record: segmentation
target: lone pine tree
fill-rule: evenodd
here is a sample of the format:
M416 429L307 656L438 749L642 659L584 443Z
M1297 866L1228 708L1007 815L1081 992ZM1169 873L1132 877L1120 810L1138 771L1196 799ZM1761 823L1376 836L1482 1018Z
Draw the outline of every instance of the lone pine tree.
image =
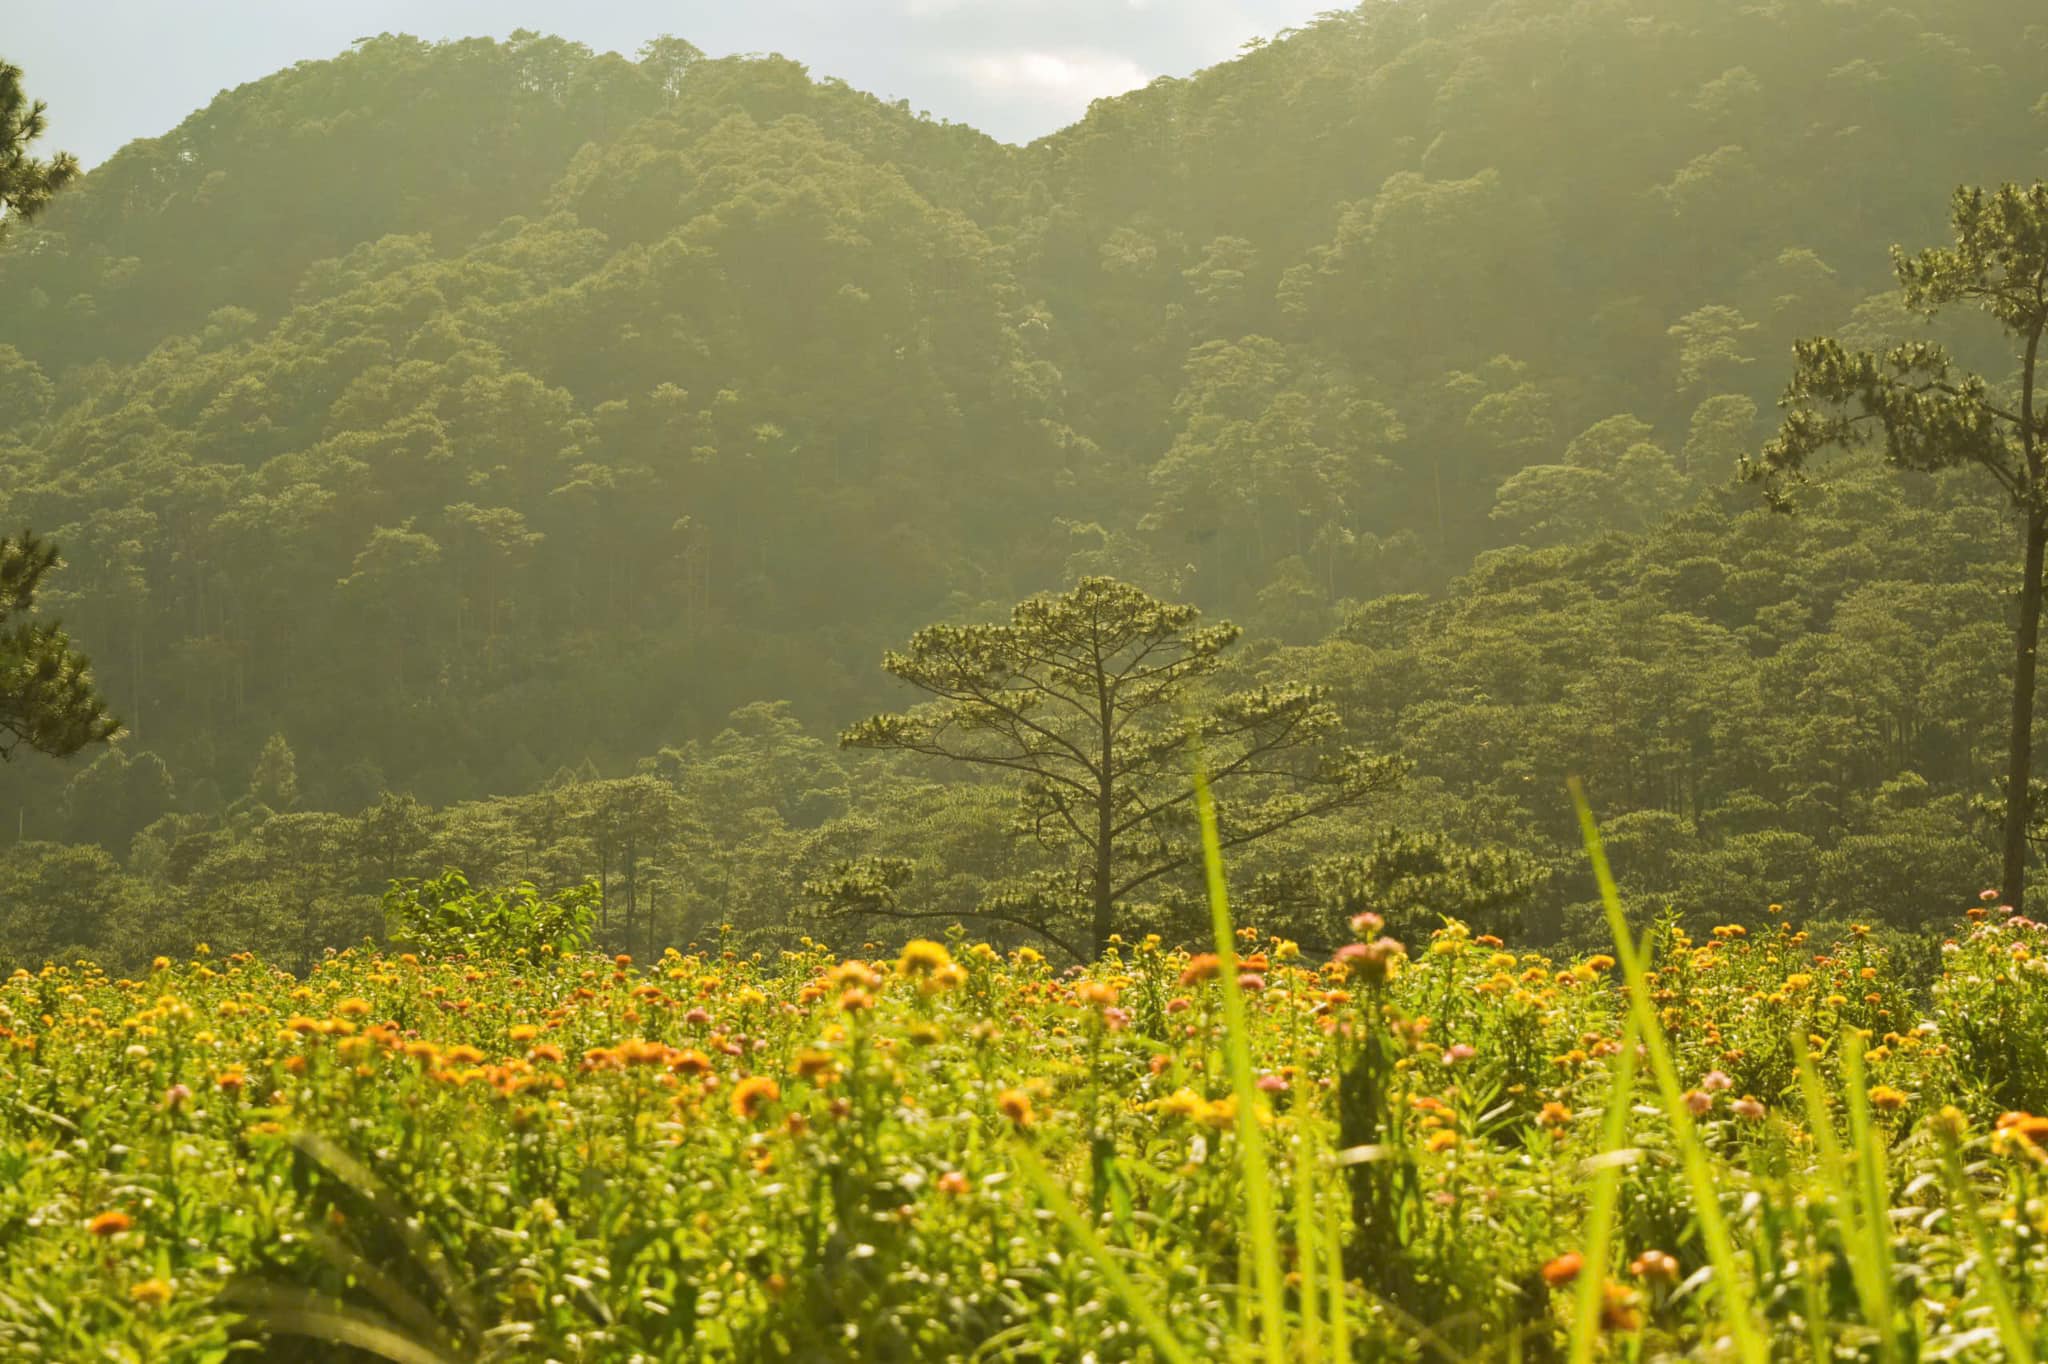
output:
M2048 532L2048 421L2037 407L2037 384L2041 342L2048 325L2048 183L1959 189L1951 201L1955 244L1909 255L1894 247L1895 270L1908 306L1930 316L1949 303L1966 303L1991 315L2016 347L2016 377L2008 386L1959 370L1944 347L1927 341L1908 342L1881 353L1849 350L1829 336L1800 343L1784 403L1789 410L1777 437L1743 467L1745 477L1765 483L1777 503L1784 480L1800 478L1813 456L1830 447L1855 448L1881 432L1888 461L1898 468L1922 471L1978 466L2003 489L2019 524L2023 567L2019 584L2003 819L2001 891L2010 904L2023 907L2030 821L2033 708Z
M1063 869L1000 889L984 912L1035 930L1071 952L1101 952L1119 927L1120 909L1149 886L1200 863L1193 813L1192 764L1200 760L1220 797L1221 842L1228 851L1305 819L1357 803L1399 781L1403 763L1338 746L1339 717L1315 686L1271 685L1220 694L1207 684L1240 631L1229 623L1200 624L1196 607L1162 602L1124 581L1091 576L1063 594L1035 596L1015 606L1008 625L934 625L916 632L906 651L885 656L884 669L933 698L910 711L875 716L842 735L845 746L922 754L1014 774L1019 780L1021 828L1066 864ZM861 897L870 911L914 917L883 893ZM1077 920L1085 936L1063 929Z

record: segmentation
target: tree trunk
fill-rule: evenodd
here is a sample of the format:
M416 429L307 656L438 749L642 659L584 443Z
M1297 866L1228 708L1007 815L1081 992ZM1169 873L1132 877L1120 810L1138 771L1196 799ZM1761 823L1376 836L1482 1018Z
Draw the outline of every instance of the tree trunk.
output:
M2031 730L2034 700L2036 655L2043 601L2044 550L2048 550L2048 516L2038 509L2027 511L2025 569L2021 586L2006 791L2006 806L2000 891L2005 902L2023 914L2030 806L2031 762Z
M1113 808L1108 787L1106 783L1097 801L1097 839L1092 880L1093 917L1092 934L1093 955L1099 958L1108 950L1109 939L1114 932L1112 890L1112 846Z

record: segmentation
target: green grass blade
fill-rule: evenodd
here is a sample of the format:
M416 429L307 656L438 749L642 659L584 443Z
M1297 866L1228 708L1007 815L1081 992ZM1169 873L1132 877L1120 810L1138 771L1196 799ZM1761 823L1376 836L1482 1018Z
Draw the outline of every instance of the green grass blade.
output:
M1977 1278L1992 1307L2006 1357L2016 1364L2035 1364L2034 1342L2019 1314L1989 1229L1984 1221L1962 1163L1956 1131L1946 1122L1938 1122L1941 1151L1941 1167L1953 1209L1969 1234L1977 1259Z
M1888 1246L1882 1259L1873 1258L1859 1207L1859 1199L1846 1168L1846 1157L1838 1141L1823 1084L1802 1035L1795 1030L1793 1052L1810 1132L1814 1139L1818 1157L1816 1168L1827 1196L1827 1204L1845 1226L1844 1247L1849 1260L1852 1280L1867 1321L1881 1329L1888 1318Z
M1197 768L1194 779L1206 878L1224 1002L1227 1058L1237 1107L1236 1131L1261 1315L1261 1339L1267 1364L1285 1364L1288 1358L1283 1290L1272 1184L1261 1122L1262 1098L1253 1078L1245 999L1238 983L1238 968L1214 805L1205 775Z
M1636 1019L1666 1115L1672 1126L1714 1275L1713 1288L1719 1299L1726 1328L1745 1364L1769 1364L1768 1343L1751 1310L1748 1291L1741 1278L1732 1236L1720 1206L1712 1168L1684 1099L1670 1049L1652 1009L1641 958L1627 924L1584 790L1575 777L1570 784L1586 848L1593 866L1605 913L1627 983L1631 1010Z
M1325 1323L1320 1308L1318 1292L1323 1264L1316 1210L1321 1201L1320 1153L1305 1106L1298 1108L1295 1127L1294 1214L1297 1266L1300 1280L1299 1305L1301 1332L1298 1354L1305 1364L1319 1364L1323 1357Z
M1096 1232L1061 1189L1035 1153L1020 1141L1012 1145L1012 1155L1017 1165L1069 1236L1088 1253L1099 1271L1136 1320L1159 1355L1170 1364L1195 1364L1195 1359L1174 1334L1165 1317L1128 1276Z
M1579 1281L1576 1286L1570 1356L1571 1364L1591 1364L1598 1341L1600 1312L1621 1180L1621 1165L1613 1156L1625 1147L1632 1106L1639 1027L1632 1013L1625 1024L1603 1124L1600 1154L1604 1159L1595 1172Z

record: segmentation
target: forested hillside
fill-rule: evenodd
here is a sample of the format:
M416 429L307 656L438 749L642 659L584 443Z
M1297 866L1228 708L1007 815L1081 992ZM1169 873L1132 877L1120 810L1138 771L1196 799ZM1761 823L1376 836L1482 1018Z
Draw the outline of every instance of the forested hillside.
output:
M1990 487L1851 461L1783 517L1732 475L1769 434L1794 339L1825 331L1871 346L1924 331L1895 293L1888 248L1941 240L1955 184L2035 179L2048 169L2048 30L2028 0L1724 4L1709 0L1371 0L1184 80L1162 80L1018 149L767 58L714 60L670 39L629 60L535 35L435 45L387 35L228 93L164 136L125 147L0 248L0 524L48 533L67 560L42 599L87 650L128 734L101 756L0 768L0 956L30 960L77 944L135 956L162 933L307 957L372 928L388 880L457 865L477 881L604 882L607 930L636 940L780 931L820 877L857 857L915 858L903 896L965 914L989 879L1033 870L1004 789L833 748L834 732L905 697L876 663L921 625L987 621L1082 574L1113 575L1245 626L1226 680L1322 683L1355 742L1410 764L1402 786L1291 830L1244 860L1275 913L1402 882L1557 935L1582 923L1565 774L1585 773L1638 898L1726 918L1782 901L1816 916L1914 922L1923 895L1971 892L1991 873L2013 536ZM1956 318L1944 337L2002 380L1997 335Z

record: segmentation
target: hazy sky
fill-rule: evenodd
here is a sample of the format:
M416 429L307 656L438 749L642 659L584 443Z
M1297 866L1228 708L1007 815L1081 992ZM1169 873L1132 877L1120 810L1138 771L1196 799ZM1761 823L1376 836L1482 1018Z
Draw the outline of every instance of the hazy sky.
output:
M1246 39L1305 22L1338 0L96 0L30 4L24 0L0 30L0 57L25 69L27 91L48 104L52 131L40 148L70 150L92 165L134 137L160 135L223 90L301 60L331 57L359 37L390 31L440 38L536 29L631 55L646 38L665 32L688 39L711 53L778 52L859 87L1015 141L1026 141L1074 120L1092 99L1134 88L1161 74L1180 75L1231 56Z

